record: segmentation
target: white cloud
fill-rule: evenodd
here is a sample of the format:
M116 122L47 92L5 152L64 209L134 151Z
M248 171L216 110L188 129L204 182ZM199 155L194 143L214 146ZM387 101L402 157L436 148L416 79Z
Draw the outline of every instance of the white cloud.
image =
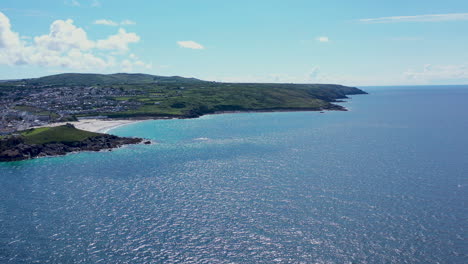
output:
M125 19L127 20L124 20L119 24L124 25L134 25L137 23L131 20Z
M359 19L358 22L371 23L385 23L408 22L430 22L453 21L457 21L468 20L468 13L451 13L449 14L434 14L426 15L404 16L397 16L387 17L373 18Z
M177 43L180 47L184 48L195 49L204 49L204 46L196 42L192 41L178 41Z
M329 38L325 36L319 36L321 37L317 37L316 40L320 42L329 42Z
M0 7L0 11L7 12L15 14L18 14L22 16L33 17L50 17L50 13L49 15L48 12L43 10L30 9L16 8L6 8Z
M432 65L428 64L423 66L418 70L408 70L404 72L393 74L382 72L377 72L373 74L360 75L345 73L330 73L323 71L318 67L313 67L308 71L306 71L302 74L295 75L280 73L264 75L253 75L255 74L232 76L195 76L198 78L206 80L211 80L223 82L232 82L243 83L247 82L266 83L309 83L338 84L352 86L365 86L388 85L416 85L439 84L458 84L467 83L468 79L468 65Z
M65 4L68 5L72 6L77 7L81 6L80 2L79 2L76 0L65 0Z
M127 51L128 49L128 45L131 43L135 43L139 42L140 38L137 34L133 33L127 33L124 28L120 28L118 32L118 34L110 36L107 39L103 40L99 40L97 43L97 48L106 50L110 50Z
M57 67L61 68L82 69L80 70L89 69L100 69L108 67L113 66L113 63L102 58L98 57L93 54L88 52L84 52L78 49L72 49L67 52L63 54L59 53L49 52L43 52L32 55L29 59L29 64L39 65L45 67Z
M147 64L140 60L130 60L126 59L121 62L121 69L126 72L133 72L138 71L142 69L147 69L145 70L152 69L152 64Z
M20 42L19 35L11 30L11 26L10 21L1 11L0 14L0 48L12 48L16 47L20 45Z
M468 65L437 65L425 64L421 70L416 70L410 69L405 72L404 75L409 81L423 84L427 83L444 81L463 80L468 80Z
M419 37L415 36L411 37L412 36L405 36L401 37L392 37L388 38L389 40L396 41L419 41L423 40L423 37Z
M95 21L94 20L94 24L101 25L114 26L118 26L118 23L111 20L105 19L100 19Z
M88 39L86 32L81 28L76 27L73 23L73 20L70 19L66 20L57 20L52 23L50 27L50 33L46 35L39 36L34 38L36 45L48 49L58 51L65 51L70 49L75 48L83 50L88 50L94 47L94 43Z
M100 7L101 5L101 3L97 0L93 0L92 4L91 2L91 7Z
M34 37L34 41L30 42L23 41L24 37L13 31L9 19L0 11L0 64L15 65L33 65L45 67L52 67L76 69L97 69L101 71L105 68L116 67L119 69L120 61L105 51L119 51L121 58L129 48L129 44L138 42L141 38L136 34L120 29L116 35L111 35L106 39L94 41L89 39L85 30L74 25L72 19L64 20L56 20L51 24L49 34ZM146 68L151 67L151 64L146 64L133 55L128 59L123 57L122 60L128 60L126 65L130 64L137 68Z
M319 68L317 67L313 67L310 71L308 75L309 79L311 80L315 80L319 75Z
M94 24L103 25L112 26L116 26L123 25L121 26L128 25L134 25L137 23L135 22L127 19L122 21L119 23L112 20L106 19L100 19L95 21L94 20Z
M16 65L27 64L26 53L29 53L29 50L24 49L24 42L21 41L18 33L12 31L10 22L9 18L5 16L1 11L0 14L0 63L11 65Z
M75 7L79 7L81 6L81 2L77 0L66 0L63 2L67 5ZM98 0L94 0L90 1L89 0L85 1L88 2L89 6L94 7L100 7L101 5L100 1ZM92 3L89 3L90 2Z
M307 83L336 84L347 85L351 86L374 85L403 84L409 84L405 83L402 76L395 82L394 75L386 79L387 76L379 76L375 75L361 76L343 73L336 73L330 74L323 71L318 67L316 66L307 71L302 74L295 75L280 73L264 75L225 76L199 76L199 78L207 80L212 80L224 82L240 82L275 83L302 83L307 84Z

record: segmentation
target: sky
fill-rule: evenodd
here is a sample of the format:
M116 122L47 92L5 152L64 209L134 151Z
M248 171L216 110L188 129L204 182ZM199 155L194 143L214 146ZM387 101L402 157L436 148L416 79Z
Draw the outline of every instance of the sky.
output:
M328 1L302 0L241 0L231 1L209 0L32 0L0 0L0 79L13 79L37 77L67 72L111 73L122 72L139 72L157 75L193 77L213 81L240 82L329 83L358 86L391 85L468 84L468 0L404 0L382 1L378 0Z

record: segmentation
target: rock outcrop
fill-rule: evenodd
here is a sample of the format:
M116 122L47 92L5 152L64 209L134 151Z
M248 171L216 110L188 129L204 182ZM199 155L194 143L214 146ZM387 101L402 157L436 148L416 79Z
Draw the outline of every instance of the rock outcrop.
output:
M64 155L71 152L86 151L97 151L116 148L129 144L137 144L142 143L143 139L139 138L132 138L120 137L112 135L103 134L101 135L89 138L82 141L39 144L26 144L21 137L11 137L0 140L0 161L4 162L7 161L14 161L30 159L38 157L53 156L57 156Z

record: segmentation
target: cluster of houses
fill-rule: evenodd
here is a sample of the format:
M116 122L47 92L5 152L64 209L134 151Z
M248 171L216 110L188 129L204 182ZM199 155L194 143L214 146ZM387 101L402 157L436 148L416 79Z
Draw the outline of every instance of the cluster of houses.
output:
M12 109L5 108L0 110L0 135L9 134L13 132L27 129L31 127L44 125L49 123L51 119L51 115L36 114L25 111L23 111Z
M79 87L81 86L67 87L37 86L26 87L22 86L17 89L12 89L2 90L0 96L0 134L6 134L36 126L44 125L51 122L63 120L78 115L90 115L102 113L108 113L119 112L137 108L141 103L136 101L126 100L122 97L134 97L144 93L138 90L128 90L120 88L106 87Z

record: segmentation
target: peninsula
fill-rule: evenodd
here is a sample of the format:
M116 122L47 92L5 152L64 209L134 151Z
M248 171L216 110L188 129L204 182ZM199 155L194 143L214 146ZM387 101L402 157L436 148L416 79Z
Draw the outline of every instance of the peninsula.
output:
M108 150L130 144L135 144L142 143L144 139L138 138L134 138L120 137L112 135L90 132L78 129L70 124L60 126L32 129L24 131L15 135L11 135L0 138L0 162L24 160L39 157L64 155L71 152L86 151L93 151ZM146 141L147 145L150 142Z

